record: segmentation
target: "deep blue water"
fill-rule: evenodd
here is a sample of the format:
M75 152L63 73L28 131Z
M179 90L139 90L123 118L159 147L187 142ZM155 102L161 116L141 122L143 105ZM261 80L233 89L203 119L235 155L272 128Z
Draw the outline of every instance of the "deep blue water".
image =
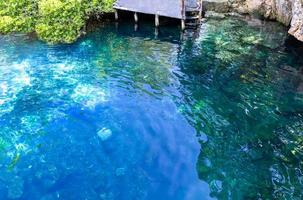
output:
M75 44L67 45L48 45L32 37L23 35L0 36L0 199L44 200L61 199L72 200L89 199L161 199L165 200L248 199L302 199L303 183L303 72L303 62L302 51L285 43L287 29L276 23L249 19L243 20L230 18L223 20L208 20L197 33L189 31L182 35L175 26L161 27L158 37L150 24L141 24L137 32L130 23L113 24L109 23L97 26Z

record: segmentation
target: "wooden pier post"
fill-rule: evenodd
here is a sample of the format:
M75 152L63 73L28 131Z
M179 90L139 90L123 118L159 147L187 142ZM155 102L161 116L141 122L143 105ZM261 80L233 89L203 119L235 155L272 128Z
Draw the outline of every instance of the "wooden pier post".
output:
M181 0L181 12L182 16L181 23L181 30L184 31L186 27L184 26L186 26L185 22L186 16L185 4L185 0Z
M200 4L199 15L199 23L201 23L202 19L203 5L203 0L200 0Z
M184 31L186 27L185 22L185 20L183 19L181 19L181 27L182 31Z
M134 12L134 18L136 25L138 22L138 16L137 12Z
M157 13L155 16L155 26L158 28L160 24L159 21L159 15Z
M115 19L117 22L119 18L118 14L118 11L119 10L115 9Z
M155 29L155 39L158 39L159 32L159 28L157 26Z
M115 26L116 30L118 30L119 24L118 22L115 22Z
M137 23L136 23L134 27L134 31L137 32L139 27Z

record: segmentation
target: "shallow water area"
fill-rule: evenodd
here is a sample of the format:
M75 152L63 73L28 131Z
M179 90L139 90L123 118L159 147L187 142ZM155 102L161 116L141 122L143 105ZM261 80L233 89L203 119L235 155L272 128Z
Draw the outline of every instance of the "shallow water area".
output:
M302 199L303 183L303 72L303 59L300 49L286 44L287 30L277 23L248 19L229 18L222 20L208 19L197 32L188 31L183 34L174 26L163 26L157 36L150 22L142 22L136 32L132 23L105 23L95 27L83 38L71 45L49 45L25 35L0 36L0 199L152 199L187 199L191 200L224 199Z

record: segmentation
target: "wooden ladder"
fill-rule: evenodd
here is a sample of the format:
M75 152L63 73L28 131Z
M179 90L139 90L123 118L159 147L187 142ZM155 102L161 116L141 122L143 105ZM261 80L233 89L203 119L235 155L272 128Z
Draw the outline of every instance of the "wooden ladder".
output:
M185 1L187 0L181 0L182 2L182 25L181 23L182 30L185 30L186 28L193 29L198 27L198 25L200 25L202 17L202 6L203 0L199 0L197 3L197 6L193 7L190 7L186 6Z

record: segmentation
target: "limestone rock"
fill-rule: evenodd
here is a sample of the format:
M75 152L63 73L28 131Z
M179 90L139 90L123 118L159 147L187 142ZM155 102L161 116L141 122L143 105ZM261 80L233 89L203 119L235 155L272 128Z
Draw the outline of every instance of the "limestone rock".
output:
M290 0L276 0L275 6L276 8L276 20L282 23L287 26L290 24L292 17L292 4Z
M289 34L290 34L297 38L299 40L303 42L303 0L294 0L292 12L291 29L290 27Z
M230 4L229 0L203 0L203 11L212 11L218 13L226 13L230 11Z
M225 13L234 11L243 14L252 14L264 17L271 20L275 20L280 22L287 26L290 26L289 34L293 35L294 37L303 42L303 0L204 0L203 3L203 9L208 15L212 14L207 11L212 11L218 13Z
M280 22L287 26L291 25L290 26L289 34L290 34L297 38L298 40L303 41L303 0L246 0L246 4L248 13L258 12L259 13L266 18L279 21Z

